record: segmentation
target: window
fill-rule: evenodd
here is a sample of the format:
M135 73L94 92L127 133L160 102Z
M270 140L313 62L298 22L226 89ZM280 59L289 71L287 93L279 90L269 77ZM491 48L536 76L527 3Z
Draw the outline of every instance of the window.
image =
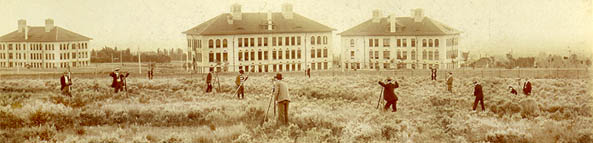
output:
M278 46L282 46L282 37L278 37Z
M373 51L369 51L369 59L373 59Z
M272 46L276 46L277 45L276 41L276 37L272 37Z
M407 47L407 39L403 39L402 41L402 45L403 47Z
M301 37L299 36L297 36L297 45L299 45L300 47L301 43Z
M296 52L297 51L293 50L291 52L291 59L295 59L296 57Z
M390 58L390 51L384 51L383 54L384 59L389 60Z
M275 64L272 65L273 69L273 72L276 72L277 70L277 65Z
M262 38L261 37L258 37L257 41L258 39L258 45L257 43L258 47L261 47L263 42L262 43Z
M249 60L254 61L255 59L255 52L253 51L252 50L250 55L252 56L250 57L251 59Z
M250 47L254 47L255 42L255 38L250 38Z
M433 60L433 51L429 51L429 60Z
M258 51L258 60L262 60L262 51Z
M322 50L321 49L317 49L317 58L321 58L322 54Z
M264 37L264 46L268 46L268 37Z
M311 70L316 70L316 68L315 63L311 63Z
M328 64L329 63L325 62L323 63L324 69L328 69Z
M397 59L401 59L402 58L401 55L401 51L399 50L397 50Z
M437 60L439 59L439 54L438 50L434 52L434 59Z
M276 57L277 54L276 51L272 51L272 59L275 60L276 60L277 55Z
M355 43L354 39L350 39L350 47L354 47Z
M383 68L386 69L390 69L390 64L388 63L384 63L384 64Z
M297 52L297 59L301 59L301 51L300 48Z
M224 39L223 42L223 48L227 48L228 46L228 44L227 39Z
M378 47L379 43L379 39L374 39L374 47Z
M369 39L369 47L373 47L373 39Z
M209 62L214 62L214 54L213 53L209 53Z
M213 44L214 41L210 39L209 42L209 48L213 48L214 46L214 42Z
M268 51L264 51L264 60L268 60Z
M437 39L435 39L435 47L439 47L439 40Z
M310 42L311 40L311 45L315 45L315 38L316 37L312 36Z
M249 52L247 51L244 52L244 57L245 61L249 61Z
M390 39L386 38L384 39L383 40L383 47L389 47L390 45Z
M396 45L397 47L401 47L401 39L397 39L397 44Z
M321 37L319 36L317 36L317 44L321 44Z
M297 64L298 70L299 71L301 71L301 64Z
M315 58L315 50L313 49L311 49L311 58Z
M431 39L429 39L429 47L433 47L433 40Z
M328 57L328 51L325 47L325 49L323 49L323 57L326 58Z
M216 53L216 59L215 60L216 62L220 62L221 60L221 53Z
M279 50L278 53L278 59L282 59L282 50Z
M216 42L216 48L220 48L221 47L221 43L220 39L217 39Z
M375 51L375 59L379 59L379 51Z
M427 42L426 39L423 39L422 42L422 47L426 47L427 46Z
M286 57L285 55L285 59L290 59L291 58L290 55L290 50L287 50L285 53Z
M292 36L294 37L291 37L291 45L295 45L296 43L296 37Z
M402 59L405 60L407 59L407 51L403 51L402 54L403 55Z
M411 39L411 45L412 47L416 47L416 40L415 39Z
M350 52L351 58L352 59L354 59L355 55L355 52L353 51Z
M411 58L412 60L416 60L416 53L413 49L411 52Z
M426 50L423 50L422 54L423 60L426 60L427 56L426 58L427 55Z
M244 47L249 47L249 38L244 38Z
M283 45L288 46L290 45L290 37L285 37L285 44Z
M279 64L278 66L280 73L283 69L282 66L283 68L282 64Z

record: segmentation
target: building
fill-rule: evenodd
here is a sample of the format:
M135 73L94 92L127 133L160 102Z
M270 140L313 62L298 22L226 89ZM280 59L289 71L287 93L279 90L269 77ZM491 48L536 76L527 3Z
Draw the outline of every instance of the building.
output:
M456 68L460 67L462 59L459 55L460 51L459 43L459 36L461 32L437 21L428 17L425 17L422 9L413 9L411 17L397 17L393 14L383 17L381 11L377 10L373 11L372 18L339 34L341 37L341 46L342 67L346 69L399 69L403 68L414 69L425 69L433 67L442 68Z
M51 19L45 19L45 26L28 26L25 20L18 20L18 28L17 30L0 37L0 67L5 68L13 68L17 67L30 68L60 68L85 66L90 64L90 56L88 47L88 43L92 39L54 25L54 21Z
M197 72L208 72L209 69L216 69L217 71L232 72L242 69L249 72L273 72L302 71L310 66L312 70L323 70L331 68L332 56L332 33L335 29L331 28L293 12L291 4L282 4L282 12L252 13L242 13L240 4L235 4L231 6L230 13L223 13L184 32L187 38L188 54L188 58L187 63L193 66Z

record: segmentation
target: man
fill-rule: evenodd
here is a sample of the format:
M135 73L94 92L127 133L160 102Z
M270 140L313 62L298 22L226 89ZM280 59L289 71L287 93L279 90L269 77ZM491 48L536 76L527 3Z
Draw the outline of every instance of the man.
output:
M68 72L64 72L60 79L61 85L61 90L63 95L71 97L70 88L70 87L72 84L72 82L70 76L69 77Z
M512 94L517 95L518 94L516 90L511 86L509 86L510 92Z
M485 111L485 107L484 106L482 86L481 85L476 82L478 81L475 81L473 82L475 86L474 91L475 100L473 106L473 108L471 108L475 111L478 104L478 102L480 102L482 109L482 111Z
M246 76L244 76L244 72L245 71L241 70L238 72L240 73L237 77L235 82L238 87L237 96L240 99L244 99L244 82L249 78Z
M436 80L437 73L437 69L433 67L430 68L431 72L431 80Z
M149 80L152 80L153 78L154 69L152 66L151 68L148 72L148 76Z
M274 99L278 106L278 114L277 123L280 124L284 125L288 125L288 109L290 101L288 88L287 84L283 81L282 80L282 74L278 73L275 77L274 85L274 89L275 89L273 93Z
M392 83L392 79L391 78L387 78L387 83L383 83L382 81L377 82L384 88L383 91L383 99L387 102L385 106L384 105L384 110L390 109L389 108L390 105L392 108L392 112L396 112L397 110L396 103L397 105L398 97L395 95L394 90L399 87L398 83L394 81Z
M308 76L310 79L310 67L309 67L305 70L306 76Z
M206 93L208 93L212 91L212 83L211 85L212 77L212 73L213 69L210 69L206 79L207 89L206 88Z
M447 79L447 88L450 93L452 93L452 87L453 81L452 72L449 72L449 75Z
M532 86L529 80L528 79L524 79L526 80L523 86L523 93L527 96L529 96L531 92L532 88Z
M115 88L114 89L114 92L117 93L121 90L122 86L122 80L121 76L122 76L119 72L120 69L118 68L117 67L114 71L109 74L112 78L112 83L111 87Z
M121 80L121 86L120 91L124 91L127 92L127 78L129 75L129 73L127 72L123 72L120 77L121 78L120 82Z

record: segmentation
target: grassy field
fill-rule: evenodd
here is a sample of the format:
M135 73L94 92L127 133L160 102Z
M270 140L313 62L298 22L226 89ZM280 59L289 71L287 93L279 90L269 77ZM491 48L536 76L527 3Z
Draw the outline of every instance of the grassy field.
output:
M246 86L246 99L240 101L230 93L234 90L234 75L221 75L220 91L215 94L205 94L203 76L190 77L184 76L166 76L150 81L143 77L132 77L129 81L129 90L127 94L112 94L109 78L74 78L73 97L63 97L59 91L59 82L54 78L21 80L9 79L0 81L1 94L0 99L0 140L11 142L37 142L41 141L72 142L481 142L593 142L593 127L591 81L587 79L532 79L534 91L532 96L512 95L507 92L507 86L517 84L516 78L483 77L477 76L456 78L454 85L454 94L448 93L442 76L438 81L428 81L428 74L418 73L414 76L389 72L381 73L360 71L347 73L337 72L314 73L311 79L305 78L302 73L286 73L286 80L289 84L292 101L289 108L290 126L276 126L273 118L264 122L271 86L271 74L252 74ZM383 112L375 109L381 88L376 81L392 75L401 85L395 92L399 97L398 112ZM472 80L479 80L484 85L486 112L471 113L473 98ZM274 116L271 111L267 116Z

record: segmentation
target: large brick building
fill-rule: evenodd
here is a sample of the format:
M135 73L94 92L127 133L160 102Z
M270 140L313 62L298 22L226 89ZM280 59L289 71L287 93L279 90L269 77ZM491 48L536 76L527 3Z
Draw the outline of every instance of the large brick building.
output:
M54 25L54 21L51 19L45 19L45 26L28 26L25 20L18 20L18 28L17 30L0 37L0 67L5 68L25 67L34 68L60 68L85 66L90 64L90 56L88 47L88 43L92 39Z
M188 64L193 65L197 72L208 72L209 69L215 69L219 71L237 71L241 69L251 72L268 72L301 71L309 67L313 70L322 70L331 68L332 58L332 33L335 29L331 28L293 12L291 4L286 4L282 5L282 12L242 13L240 4L235 4L231 6L230 13L223 13L184 32L187 38L188 54Z
M460 31L439 22L429 17L425 17L422 9L413 9L411 17L398 17L394 14L383 17L380 10L374 10L372 18L339 34L341 37L341 52L342 64L345 69L393 69L397 68L422 69L426 69L431 67L444 68L455 68L460 67L462 59L459 55L460 51L459 40Z

